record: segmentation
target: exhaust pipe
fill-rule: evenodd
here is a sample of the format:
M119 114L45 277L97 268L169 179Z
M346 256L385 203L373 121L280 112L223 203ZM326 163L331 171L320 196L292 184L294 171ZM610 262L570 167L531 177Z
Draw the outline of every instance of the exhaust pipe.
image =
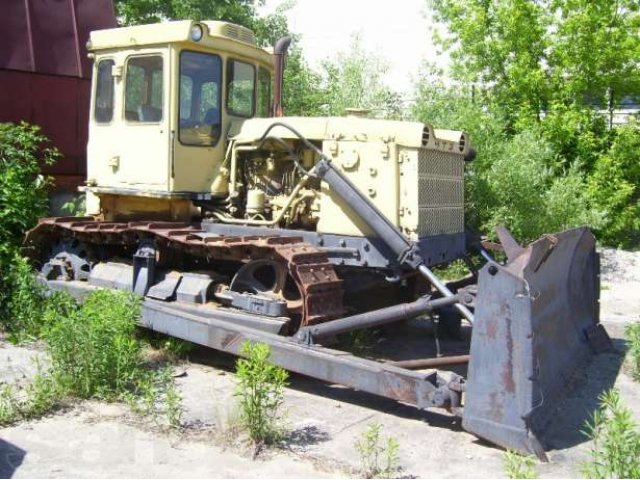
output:
M284 69L285 57L292 40L291 36L285 36L278 40L274 49L274 64L275 68L274 91L274 98L272 106L272 111L271 113L273 117L283 117L282 94Z

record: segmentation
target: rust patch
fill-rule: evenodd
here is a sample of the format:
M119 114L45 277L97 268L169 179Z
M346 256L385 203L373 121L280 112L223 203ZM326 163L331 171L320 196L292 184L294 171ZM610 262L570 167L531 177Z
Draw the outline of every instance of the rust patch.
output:
M496 318L492 317L486 321L486 336L492 340L495 340L496 338L498 327L498 321Z
M505 321L507 326L506 331L506 337L507 359L506 363L504 365L501 376L503 386L508 393L515 393L515 385L513 373L513 353L514 345L512 331L512 319L506 316Z

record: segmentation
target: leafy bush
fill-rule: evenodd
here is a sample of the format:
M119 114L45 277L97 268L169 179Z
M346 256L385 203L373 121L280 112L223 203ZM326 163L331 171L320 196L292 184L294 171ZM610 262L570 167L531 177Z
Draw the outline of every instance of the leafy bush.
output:
M46 214L48 205L47 190L51 183L49 179L40 176L40 163L49 165L55 162L59 155L55 149L45 147L47 139L39 133L39 127L23 123L19 125L4 123L0 125L0 268L4 271L14 258L15 251L21 244L25 231L35 225L38 218Z
M536 459L531 456L525 456L511 450L507 450L504 454L503 459L506 473L509 479L537 479L537 474L535 468Z
M585 433L594 442L591 451L591 461L583 466L584 473L590 478L640 478L640 433L630 410L624 407L617 390L612 389L600 395L600 407L594 414L592 420L585 426Z
M264 344L246 342L242 345L241 353L247 359L238 359L236 366L236 376L238 381L235 394L240 400L240 420L253 442L257 445L272 443L281 437L281 415L279 411L284 401L284 391L288 374L284 369L269 363L270 347Z
M36 333L36 326L41 316L41 303L37 287L30 277L28 263L19 256L19 250L25 231L35 225L38 218L45 215L47 210L47 190L50 184L49 180L40 176L40 161L44 164L52 164L58 156L57 150L45 147L47 139L39 133L39 127L22 123L18 125L0 122L0 328L10 333L15 340L21 335L17 332L25 331L29 335Z
M485 184L482 197L475 199L475 206L482 221L481 230L490 235L498 224L505 224L517 238L523 242L533 240L542 234L582 225L598 226L601 221L598 212L593 210L584 192L586 188L585 182L579 172L573 168L562 174L554 172L553 167L555 153L551 145L537 134L529 131L515 135L507 141L485 174L483 180Z
M627 248L631 248L640 245L640 130L637 124L617 128L615 138L609 150L597 159L589 181L588 193L598 208L605 212L605 220L598 232L599 239L605 244Z
M395 438L391 437L387 437L385 442L381 436L381 425L375 422L370 424L355 443L355 447L359 454L362 470L362 474L364 478L394 478L399 469L399 458L398 456L399 444Z

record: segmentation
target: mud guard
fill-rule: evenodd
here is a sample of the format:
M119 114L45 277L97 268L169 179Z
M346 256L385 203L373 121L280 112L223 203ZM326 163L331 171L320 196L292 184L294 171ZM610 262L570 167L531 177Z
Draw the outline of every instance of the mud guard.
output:
M599 257L595 250L595 240L588 228L579 228L552 235L545 235L525 248L506 251L511 256L505 265L490 262L480 271L463 416L464 429L495 444L524 453L532 453L544 459L545 455L540 436L571 384L572 377L590 361L592 354L610 347L610 339L599 322Z

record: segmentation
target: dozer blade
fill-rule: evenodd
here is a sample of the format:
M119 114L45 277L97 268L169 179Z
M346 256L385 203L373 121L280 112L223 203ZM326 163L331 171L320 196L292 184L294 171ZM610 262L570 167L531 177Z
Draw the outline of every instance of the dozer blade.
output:
M490 262L480 271L463 416L463 426L467 431L501 446L525 453L533 453L544 459L545 455L540 437L576 373L586 366L593 353L610 348L610 339L599 322L599 258L595 250L595 239L587 228L579 228L552 235L545 235L522 250L512 249L506 266Z

